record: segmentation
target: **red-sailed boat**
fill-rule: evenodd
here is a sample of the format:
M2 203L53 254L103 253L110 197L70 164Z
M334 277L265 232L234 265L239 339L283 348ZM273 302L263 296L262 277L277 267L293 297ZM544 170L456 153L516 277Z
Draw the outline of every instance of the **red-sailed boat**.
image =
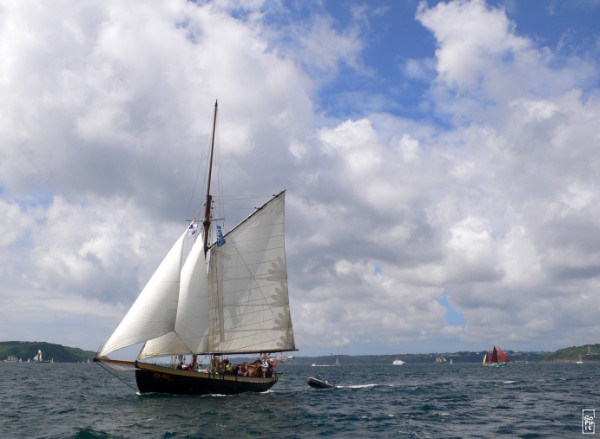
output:
M491 358L489 353L487 351L484 356L482 364L483 366L498 367L504 367L510 360L502 350L498 347L494 346Z

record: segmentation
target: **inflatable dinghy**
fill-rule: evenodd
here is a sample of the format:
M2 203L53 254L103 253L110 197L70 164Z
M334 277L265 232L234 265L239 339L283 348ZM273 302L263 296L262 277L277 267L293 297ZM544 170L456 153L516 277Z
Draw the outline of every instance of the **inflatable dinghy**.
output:
M314 388L331 388L335 387L334 385L325 380L323 380L313 377L309 377L307 381L308 385Z

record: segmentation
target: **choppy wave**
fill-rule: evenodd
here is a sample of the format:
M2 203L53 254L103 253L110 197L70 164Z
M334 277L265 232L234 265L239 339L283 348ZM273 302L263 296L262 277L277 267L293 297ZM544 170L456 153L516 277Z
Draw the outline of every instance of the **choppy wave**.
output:
M321 377L336 385L340 391L310 388L305 379L312 375L310 366L298 366L291 363L279 366L284 373L277 384L267 392L223 397L218 395L198 397L150 394L136 395L133 373L118 372L128 386L95 365L49 364L42 367L16 363L0 363L0 389L3 399L0 409L0 431L5 438L36 437L31 428L44 426L38 436L54 438L205 437L300 437L311 436L394 437L573 437L581 435L581 409L594 409L600 413L600 401L595 384L600 382L600 365L588 364L576 367L566 364L514 364L498 369L481 368L477 365L454 365L450 368L425 365L405 365L401 370L394 366L368 365L332 367L322 370Z

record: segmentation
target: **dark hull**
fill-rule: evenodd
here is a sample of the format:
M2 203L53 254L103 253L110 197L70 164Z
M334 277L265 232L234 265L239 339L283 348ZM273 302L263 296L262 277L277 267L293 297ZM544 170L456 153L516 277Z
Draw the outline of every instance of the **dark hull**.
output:
M327 381L321 380L317 378L313 377L309 377L307 381L307 382L311 387L316 388L331 388L335 386Z
M259 378L211 374L200 372L192 372L173 369L166 367L141 363L136 363L137 368L135 372L137 384L140 393L151 393L149 392L189 395L221 394L228 395L250 392L263 392L269 390L278 380L277 376L269 378Z

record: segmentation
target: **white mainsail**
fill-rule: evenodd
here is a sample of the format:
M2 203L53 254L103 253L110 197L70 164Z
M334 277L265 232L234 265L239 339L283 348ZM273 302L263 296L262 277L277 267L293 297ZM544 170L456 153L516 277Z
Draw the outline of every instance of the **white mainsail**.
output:
M209 285L211 292L210 314L211 319L209 353L245 353L287 351L295 349L289 305L285 248L285 192L281 192L225 236L225 242L221 247L214 245L211 250L209 274Z
M159 337L170 332L174 329L180 285L180 277L183 243L187 229L176 242L153 275L119 325L98 353L98 357L102 357L116 350Z

